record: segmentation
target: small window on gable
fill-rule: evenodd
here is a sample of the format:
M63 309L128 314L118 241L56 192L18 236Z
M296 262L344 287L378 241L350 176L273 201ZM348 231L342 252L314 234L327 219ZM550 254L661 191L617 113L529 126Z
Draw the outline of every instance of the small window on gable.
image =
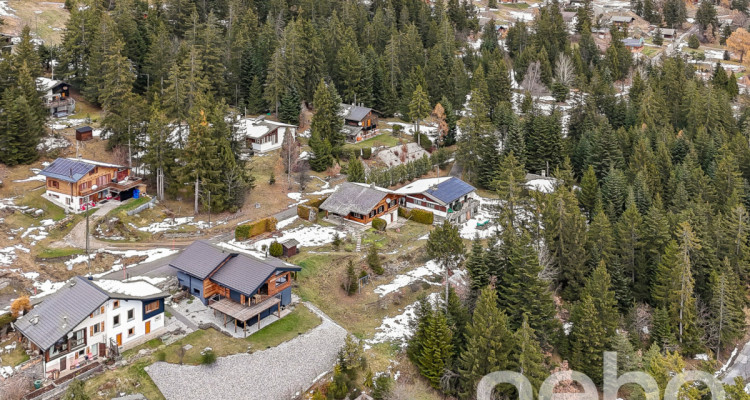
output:
M118 300L114 300L113 303L113 309L115 309L119 308L120 304L120 301Z

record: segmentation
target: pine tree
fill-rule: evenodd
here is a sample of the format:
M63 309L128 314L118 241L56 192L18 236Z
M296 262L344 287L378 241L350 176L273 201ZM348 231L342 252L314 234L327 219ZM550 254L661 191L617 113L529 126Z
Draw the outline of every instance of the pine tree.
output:
M724 254L728 259L734 273L742 282L747 281L750 271L748 268L750 257L750 239L748 235L750 232L750 216L743 205L739 204L732 208L728 214L722 219L721 228L721 234L722 238L720 246L717 250L719 254Z
M352 104L360 102L363 89L361 86L364 75L364 69L359 51L356 47L356 43L345 43L343 47L339 50L337 58L338 70L337 80L339 84L342 100L347 103Z
M448 326L445 313L440 311L435 311L429 319L427 325L421 347L421 351L417 360L417 364L421 373L430 383L433 388L439 389L441 380L445 370L451 363L453 355L452 337L451 332Z
M588 278L580 296L587 296L591 298L597 311L597 318L600 320L605 331L606 337L610 338L614 337L616 329L618 325L619 315L616 307L617 303L613 289L611 279L604 262L601 262L592 272Z
M729 260L725 257L721 272L713 276L713 281L711 290L713 294L709 304L712 322L711 327L714 331L711 338L714 342L714 353L718 359L724 347L727 344L741 338L744 332L745 322L745 318L743 310L744 300L744 292L743 285L737 283L738 281L737 276L733 272Z
M578 199L581 206L586 212L589 222L593 220L594 215L593 213L600 199L599 186L593 166L589 165L581 180L581 189L578 193Z
M575 370L583 372L599 385L602 381L603 353L610 338L607 336L606 329L603 325L604 321L600 320L593 299L588 295L584 295L574 307L570 319L572 326L569 337L571 344L571 365Z
M429 100L426 93L423 89L421 85L418 84L412 95L409 105L409 116L416 124L415 134L417 138L417 142L421 144L421 137L420 124L421 120L429 116L430 108Z
M345 278L343 284L342 282L342 287L349 296L350 296L358 292L359 286L358 281L358 277L355 270L353 261L350 259L348 262Z
M480 379L490 372L506 370L509 365L510 355L515 346L512 334L508 326L508 320L506 315L498 309L496 291L491 287L486 287L482 291L475 307L471 323L467 326L466 335L466 346L460 354L458 362L461 379L461 397L470 397L475 393L477 385Z
M643 220L636 207L634 200L631 198L625 211L621 216L615 227L616 238L618 245L618 254L625 273L629 279L637 298L642 299L647 295L649 278L648 280L647 272L644 267L642 251L643 245L641 230L642 230Z
M434 312L433 308L428 297L424 296L419 299L414 313L414 317L411 321L411 326L413 333L408 342L406 353L410 360L416 364L422 352L423 345L426 340L428 325L433 316Z
M252 114L261 114L267 110L266 102L263 96L263 88L260 80L258 76L254 76L247 95L247 111Z
M538 392L539 388L548 375L548 368L545 362L545 357L542 351L534 330L530 326L528 320L528 315L524 315L521 325L516 331L514 335L515 348L512 354L512 360L513 370L520 373L528 379L534 391L535 396Z
M447 304L449 285L448 278L451 270L457 266L464 257L464 246L457 227L452 224L446 219L442 225L438 226L430 232L425 249L429 258L436 261L444 270L445 297L444 298Z
M278 116L280 121L288 124L297 125L299 124L300 116L300 106L301 100L296 88L294 87L288 89L281 99Z
M664 307L655 308L652 325L651 337L655 346L656 345L666 348L673 348L676 344L676 339L672 322L670 318L668 310Z
M39 118L33 106L38 98L29 99L17 89L7 89L3 92L0 102L2 109L0 113L0 163L10 166L30 163L38 159L37 146L43 130L43 122Z
M449 293L449 300L447 306L447 322L449 327L452 332L452 338L453 348L456 353L465 346L465 333L467 325L471 319L471 315L468 308L463 303L452 287Z
M347 176L347 180L350 182L365 182L365 176L364 165L358 157L351 157L346 170Z
M328 168L333 165L332 147L328 139L321 139L318 131L313 131L309 142L312 152L312 156L310 160L310 166L314 171L319 172L325 171Z
M469 304L472 309L481 290L489 284L488 268L485 262L484 253L485 252L478 235L472 242L472 246L464 266L465 266L467 272L470 280L470 288L468 305Z
M516 215L524 213L524 209L525 171L522 164L521 165L512 151L503 157L497 170L497 177L492 186L496 189L499 199L503 202L503 206L497 208L499 212L498 219L499 225L505 227L517 227L521 224L521 220Z
M623 374L627 372L635 371L640 369L642 361L640 355L635 350L627 334L621 331L615 334L612 339L611 350L617 353L617 360L618 374Z

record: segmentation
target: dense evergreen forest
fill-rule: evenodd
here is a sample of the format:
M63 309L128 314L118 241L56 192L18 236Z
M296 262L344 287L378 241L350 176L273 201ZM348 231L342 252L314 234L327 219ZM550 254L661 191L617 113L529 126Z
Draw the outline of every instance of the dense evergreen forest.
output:
M438 146L454 148L466 180L499 196L497 238L473 241L464 260L472 288L465 297L451 292L447 304L422 301L408 354L431 385L447 394L471 399L478 381L487 372L508 369L524 372L536 389L555 364L550 356L557 355L601 384L603 351L618 350L620 371L648 370L661 386L695 354L707 353L722 361L746 332L745 313L750 256L750 117L734 76L717 67L708 81L700 78L694 65L679 57L636 61L620 39L627 33L612 29L609 47L600 52L591 33L593 10L588 2L578 9L575 33L569 33L556 0L541 7L533 23L515 22L501 44L493 20L481 27L471 1L374 0L368 4L354 0L202 0L89 2L69 0L70 18L62 46L33 48L27 30L16 52L0 62L0 157L8 166L33 161L45 118L32 81L54 65L56 76L74 84L88 101L102 106L110 149L130 143L151 177L162 169L169 195L196 181L212 192L211 208L216 211L237 209L254 181L236 149L232 120L238 114L274 113L283 121L297 122L302 104L315 110L311 128L312 168L321 172L343 157L338 103L362 103L390 116L417 121L439 104L448 126ZM558 180L553 194L527 191L525 174L546 172ZM667 0L662 13L669 26L684 23L684 5ZM440 226L429 239L437 250L457 236L454 227ZM540 97L550 95L572 108L541 107ZM732 399L748 398L743 390L727 390ZM705 0L700 7L709 20L713 4ZM707 393L693 388L685 395L696 400ZM483 39L476 50L468 41L472 36ZM654 13L646 1L639 13ZM358 179L365 179L358 163Z

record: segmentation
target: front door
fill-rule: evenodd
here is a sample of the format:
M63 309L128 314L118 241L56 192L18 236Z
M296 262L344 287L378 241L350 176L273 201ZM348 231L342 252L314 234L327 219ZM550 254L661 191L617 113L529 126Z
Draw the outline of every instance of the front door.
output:
M67 356L65 356L60 359L60 371L64 371L67 367Z
M147 321L145 324L145 334L149 334L150 332L150 321Z
M99 344L98 355L102 357L105 357L106 355L106 344L102 342L100 343Z
M117 334L116 339L117 344L118 346L122 346L122 334L120 333L121 334Z

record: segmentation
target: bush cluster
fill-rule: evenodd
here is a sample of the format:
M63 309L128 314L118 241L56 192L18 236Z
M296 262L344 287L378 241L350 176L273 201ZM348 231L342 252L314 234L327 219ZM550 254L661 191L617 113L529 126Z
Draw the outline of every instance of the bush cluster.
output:
M376 218L372 220L372 227L377 230L382 231L386 229L387 224L385 220L381 218Z
M276 228L277 220L272 217L268 217L249 224L238 225L235 229L235 239L239 241L246 240L250 238L266 232L273 232Z

